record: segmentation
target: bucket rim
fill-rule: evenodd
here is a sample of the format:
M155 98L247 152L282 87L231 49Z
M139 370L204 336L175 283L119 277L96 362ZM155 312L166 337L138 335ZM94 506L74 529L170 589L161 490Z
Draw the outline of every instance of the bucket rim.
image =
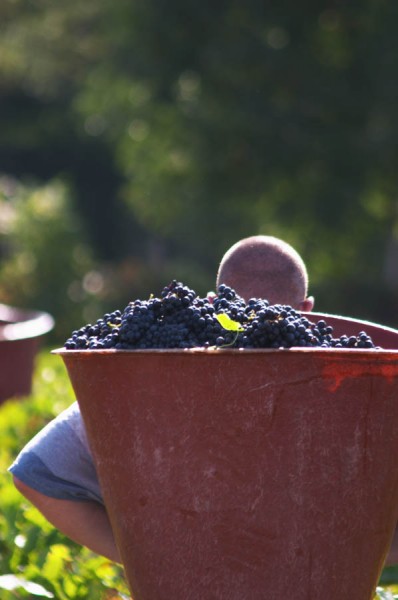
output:
M333 355L337 354L350 356L355 355L381 356L385 355L398 357L398 349L368 348L338 348L312 347L270 348L221 348L213 346L212 347L176 348L167 348L161 349L157 348L139 349L121 349L111 348L107 349L103 348L99 349L67 349L62 347L51 350L51 354L62 356L103 356L153 354L159 355L166 354L189 355L211 355L215 356L223 354L239 355L268 354L314 354L318 355L323 353Z
M0 342L7 342L39 337L43 336L52 330L55 324L54 318L48 313L44 311L18 309L12 306L0 304Z

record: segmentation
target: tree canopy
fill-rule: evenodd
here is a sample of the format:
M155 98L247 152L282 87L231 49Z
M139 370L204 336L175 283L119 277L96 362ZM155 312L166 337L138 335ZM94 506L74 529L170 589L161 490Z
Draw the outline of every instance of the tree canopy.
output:
M4 0L0 8L0 171L8 175L41 183L63 177L73 191L69 200L85 225L87 238L99 260L118 264L129 259L140 265L128 293L143 293L145 286L162 286L171 278L181 279L202 293L214 286L215 270L224 251L240 237L263 233L281 237L296 247L307 263L317 310L338 312L397 325L398 269L397 137L398 121L397 38L395 28L398 6L385 0L369 0L359 3L283 1L273 5L255 0L244 3L182 0L96 0L61 2Z

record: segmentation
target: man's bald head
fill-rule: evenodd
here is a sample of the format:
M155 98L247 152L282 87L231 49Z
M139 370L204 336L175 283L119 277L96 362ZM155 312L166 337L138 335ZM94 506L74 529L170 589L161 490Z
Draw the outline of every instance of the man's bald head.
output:
M217 288L223 283L231 287L247 302L250 298L262 298L267 300L272 304L286 304L302 310L312 310L313 299L307 299L308 283L307 271L303 260L293 247L283 241L271 236L258 235L243 239L232 246L222 258L217 275Z

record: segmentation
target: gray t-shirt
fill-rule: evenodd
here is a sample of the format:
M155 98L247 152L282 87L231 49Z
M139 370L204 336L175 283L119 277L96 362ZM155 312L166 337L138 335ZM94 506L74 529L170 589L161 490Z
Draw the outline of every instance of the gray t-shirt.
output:
M77 401L47 425L25 446L9 469L16 477L29 486L43 494L58 499L82 501L93 500L104 504L93 460L88 444L85 430Z

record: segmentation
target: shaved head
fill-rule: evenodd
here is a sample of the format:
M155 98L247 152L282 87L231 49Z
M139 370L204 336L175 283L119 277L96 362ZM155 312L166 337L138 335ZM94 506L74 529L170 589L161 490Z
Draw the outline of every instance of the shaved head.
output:
M271 236L258 235L242 239L231 247L222 258L219 268L216 282L217 288L223 283L233 288L246 302L251 298L262 298L267 300L272 304L287 304L298 309L307 298L308 284L308 277L305 265L302 259L293 247L283 241Z

